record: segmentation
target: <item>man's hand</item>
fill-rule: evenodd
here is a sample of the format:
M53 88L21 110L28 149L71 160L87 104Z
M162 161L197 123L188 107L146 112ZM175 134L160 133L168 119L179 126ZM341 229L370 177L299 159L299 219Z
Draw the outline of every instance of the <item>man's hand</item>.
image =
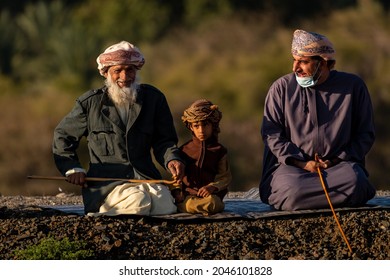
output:
M168 163L168 168L174 179L179 183L181 182L184 176L185 165L180 161L176 160L173 160Z
M312 173L317 172L317 168L319 167L323 169L328 168L329 161L325 161L319 160L318 162L313 160L307 161L301 161L294 159L292 159L291 162L294 166L301 168Z
M303 169L307 170L305 171L313 172L311 173L317 172L317 169L318 167L323 168L324 164L319 162L313 161L307 161L304 166Z
M68 182L72 184L79 185L83 187L86 187L86 182L85 177L86 179L86 174L82 172L78 172L71 174L66 177Z
M317 168L319 167L321 169L326 169L336 165L342 161L338 158L334 158L333 160L322 160L321 158L317 157L317 161L313 160L307 161L307 162L294 159L291 159L291 164L295 166L303 169L310 172L317 172Z

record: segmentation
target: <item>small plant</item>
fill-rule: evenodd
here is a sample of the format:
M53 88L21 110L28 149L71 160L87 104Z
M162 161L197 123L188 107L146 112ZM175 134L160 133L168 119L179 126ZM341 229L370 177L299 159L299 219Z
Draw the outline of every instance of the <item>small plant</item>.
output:
M38 244L29 246L25 249L16 251L15 255L17 259L28 260L74 260L87 259L93 256L93 251L85 248L88 244L86 242L78 241L71 241L66 237L61 240L57 240L53 237L49 237L44 239Z

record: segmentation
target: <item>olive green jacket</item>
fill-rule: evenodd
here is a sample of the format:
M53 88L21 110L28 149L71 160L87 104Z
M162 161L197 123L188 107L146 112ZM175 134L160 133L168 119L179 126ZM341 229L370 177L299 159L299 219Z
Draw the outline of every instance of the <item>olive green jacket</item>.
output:
M151 150L157 162L165 168L170 160L181 160L177 146L177 137L171 113L165 97L159 90L149 85L142 84L139 89L136 103L130 109L128 123L123 123L114 105L108 96L106 87L96 90L90 90L77 99L75 105L71 111L59 124L55 129L53 143L53 153L56 166L63 175L69 170L82 167L76 151L82 137L86 137L88 143L89 157L90 161L86 177L95 177L149 179L160 179L161 175L153 162ZM86 212L97 212L107 194L117 185L124 182L88 182L88 188L83 188L83 198Z

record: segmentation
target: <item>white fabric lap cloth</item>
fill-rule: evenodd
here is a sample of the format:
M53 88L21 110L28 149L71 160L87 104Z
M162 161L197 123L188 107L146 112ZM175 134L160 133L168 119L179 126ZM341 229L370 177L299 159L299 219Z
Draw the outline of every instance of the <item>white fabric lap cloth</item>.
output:
M145 183L141 184L125 183L126 184L119 185L109 194L100 208L98 213L88 213L89 216L99 216L104 215L111 216L127 214L130 215L140 215L151 216L172 214L178 212L172 196L167 186L160 184Z

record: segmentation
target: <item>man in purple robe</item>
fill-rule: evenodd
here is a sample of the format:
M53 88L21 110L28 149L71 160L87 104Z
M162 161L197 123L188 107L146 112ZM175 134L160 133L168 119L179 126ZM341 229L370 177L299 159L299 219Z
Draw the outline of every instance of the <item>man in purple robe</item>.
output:
M270 88L265 101L264 114L261 131L265 146L262 177L259 188L261 200L279 210L290 210L330 208L323 190L317 169L319 167L323 176L331 202L334 207L355 207L362 206L375 195L375 189L368 180L368 173L365 167L365 157L374 143L375 135L372 104L368 90L362 79L353 74L333 70L335 63L335 51L331 42L323 35L296 29L292 42L293 72L282 77L275 81Z

